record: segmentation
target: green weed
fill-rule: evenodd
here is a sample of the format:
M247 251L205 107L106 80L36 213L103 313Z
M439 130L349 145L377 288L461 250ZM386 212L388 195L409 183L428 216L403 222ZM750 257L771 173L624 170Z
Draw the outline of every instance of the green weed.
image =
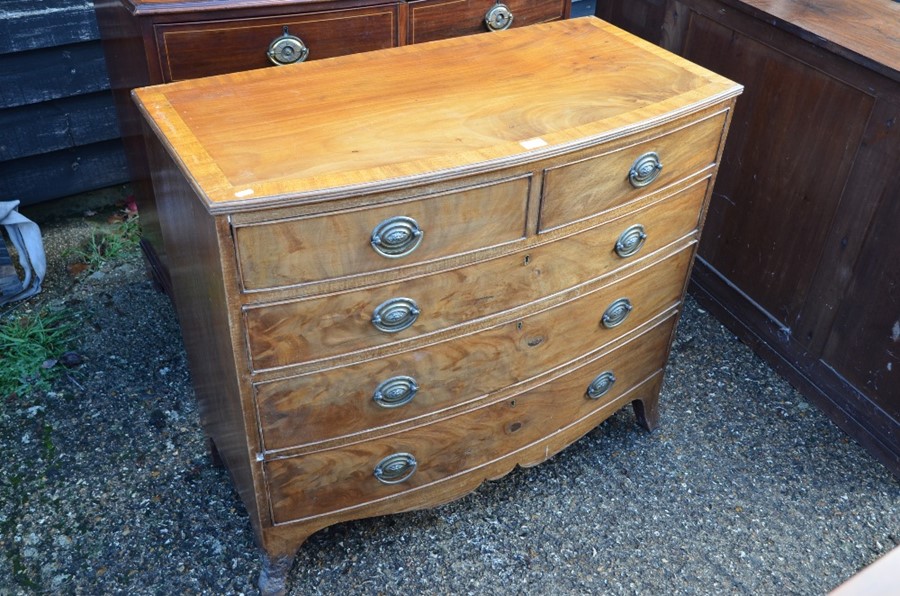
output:
M54 366L54 361L68 349L74 338L75 321L69 311L43 309L17 316L6 316L0 320L0 381L0 398L6 397L14 393L24 395L31 389L49 390L51 381L62 373L63 366L59 365Z
M75 258L86 265L89 272L97 271L106 262L120 260L137 250L140 238L140 229L137 217L131 217L121 222L99 228L92 233L90 238L81 249L74 251Z

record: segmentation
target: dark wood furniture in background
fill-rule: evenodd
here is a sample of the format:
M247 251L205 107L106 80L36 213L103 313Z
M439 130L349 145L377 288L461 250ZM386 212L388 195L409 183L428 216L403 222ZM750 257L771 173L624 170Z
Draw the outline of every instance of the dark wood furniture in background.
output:
M141 220L143 250L154 279L171 296L171 283L160 233L139 118L128 93L136 87L292 63L451 37L568 18L572 0L504 0L504 4L490 0L275 0L94 0L95 8ZM296 100L296 109L303 109L302 98ZM306 151L303 138L295 142Z
M900 476L900 161L900 4L891 0L599 0L597 15L747 86L737 106L730 144L725 152L693 278L695 295L847 432Z
M153 133L148 139L162 231L171 266L176 304L204 426L245 504L268 563L260 585L267 593L280 590L296 550L313 531L344 520L434 506L462 496L517 465L535 465L572 443L621 407L633 403L638 420L651 429L656 423L660 384L734 102L741 87L592 17L349 56L282 69L259 70L141 89L135 95ZM284 150L302 140L304 150Z

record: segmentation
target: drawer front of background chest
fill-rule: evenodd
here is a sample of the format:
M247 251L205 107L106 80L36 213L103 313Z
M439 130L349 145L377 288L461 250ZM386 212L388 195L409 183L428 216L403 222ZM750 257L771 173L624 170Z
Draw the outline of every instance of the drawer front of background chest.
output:
M398 46L398 3L374 7L269 17L170 24L158 24L155 28L164 80L168 82L273 66L268 53L271 43L287 34L298 38L308 52L304 59L312 60ZM274 49L277 60L290 60L302 55L302 47L292 40L288 45L283 42Z
M502 0L503 8L497 8L498 0L414 0L409 3L408 43L418 43L447 38L486 32L501 28L518 27L565 18L568 0ZM490 28L486 22L491 21Z
M276 523L312 517L386 498L449 479L495 461L572 425L660 371L664 364L674 319L669 318L640 336L587 364L527 391L475 410L406 431L355 444L265 463L273 514Z

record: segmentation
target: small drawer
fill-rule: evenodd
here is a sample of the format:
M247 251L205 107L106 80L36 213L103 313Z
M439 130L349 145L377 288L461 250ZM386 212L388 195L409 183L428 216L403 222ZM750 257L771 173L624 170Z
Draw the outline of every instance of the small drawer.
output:
M722 112L649 140L609 152L586 157L577 161L546 169L544 173L539 231L545 231L584 219L630 202L648 193L696 173L715 163L726 115Z
M524 238L530 176L489 184L455 192L373 207L307 217L234 227L237 256L243 288L250 291L295 285L385 270L424 262L509 243Z
M509 323L415 350L339 368L254 385L264 449L270 451L314 443L401 423L471 401L540 374L609 345L680 302L693 245L614 284L552 308ZM613 317L624 315L624 319L617 326ZM630 308L620 306L626 301Z
M320 297L273 304L250 305L244 308L252 368L257 371L281 367L403 341L436 332L549 296L631 264L696 230L700 208L708 186L708 178L678 193L633 212L576 234L523 251L460 268L375 287ZM392 332L379 329L372 322L379 305L384 319L392 303L397 325L409 323L409 327Z
M332 511L345 511L454 478L506 457L515 457L515 453L555 433L561 433L592 414L620 400L641 397L628 395L628 391L662 370L674 320L670 318L626 344L575 370L510 398L430 424L372 440L289 458L273 460L264 464L274 522L281 523L325 515Z
M414 0L409 3L408 43L417 43L492 31L567 18L566 11L569 4L568 0L503 0L499 2L492 0Z
M169 82L259 68L268 66L330 57L398 46L398 3L375 7L260 18L253 18L156 25L155 32L157 37L164 80Z

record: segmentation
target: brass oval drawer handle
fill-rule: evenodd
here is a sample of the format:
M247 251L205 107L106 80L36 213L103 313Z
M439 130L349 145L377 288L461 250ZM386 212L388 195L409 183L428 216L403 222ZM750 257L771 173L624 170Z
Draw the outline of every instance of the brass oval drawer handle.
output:
M647 237L644 227L640 224L634 224L620 234L615 245L615 251L618 256L622 258L626 258L632 256L640 251Z
M403 330L414 324L421 312L414 300L402 297L387 300L375 308L371 320L372 324L381 331L388 333L395 333Z
M489 9L485 15L484 23L489 31L499 31L507 29L511 26L514 17L508 6L502 3L498 2Z
M612 303L605 311L601 319L603 326L609 329L616 327L625 321L633 308L632 304L628 298L620 298Z
M591 382L586 391L586 397L590 399L598 399L607 393L612 387L617 379L611 371L605 371L599 375Z
M285 65L302 62L308 58L309 54L309 48L299 37L289 34L288 30L288 26L284 26L282 35L272 40L267 51L267 55L271 62L276 65Z
M376 404L384 408L396 408L404 405L412 401L418 391L419 387L414 378L407 376L395 376L380 383L376 388L373 394L373 398Z
M401 216L395 216L382 221L372 231L370 242L373 249L381 255L390 258L398 258L411 254L423 241L424 232L415 220L409 217Z
M414 456L408 453L395 453L381 460L376 466L374 470L374 475L378 481L388 485L401 483L408 479L415 473L417 466L417 462Z
M654 152L649 152L638 157L633 164L628 174L628 178L632 186L636 188L640 188L648 185L656 179L663 167L659 159L659 155Z

